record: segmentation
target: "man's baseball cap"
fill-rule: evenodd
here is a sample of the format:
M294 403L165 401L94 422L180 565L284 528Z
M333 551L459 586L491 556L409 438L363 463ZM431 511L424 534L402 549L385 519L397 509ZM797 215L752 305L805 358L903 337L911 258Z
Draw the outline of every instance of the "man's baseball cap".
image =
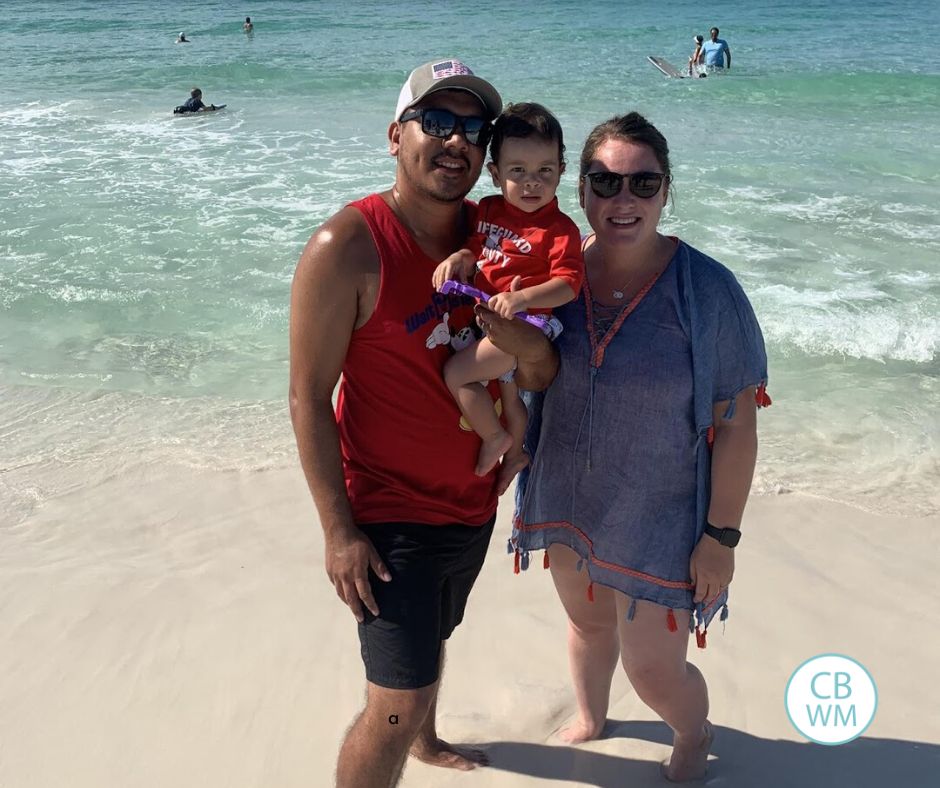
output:
M397 121L405 111L431 93L442 90L461 90L469 92L478 98L484 106L492 121L502 112L502 100L497 90L487 81L474 75L470 68L459 60L451 58L434 61L421 65L412 71L402 88L397 103L395 118Z

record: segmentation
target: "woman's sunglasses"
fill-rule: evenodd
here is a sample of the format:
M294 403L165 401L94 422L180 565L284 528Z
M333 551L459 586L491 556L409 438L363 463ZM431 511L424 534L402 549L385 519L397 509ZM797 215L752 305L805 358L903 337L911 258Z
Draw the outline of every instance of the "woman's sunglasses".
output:
M457 115L445 109L435 108L419 108L403 113L399 120L403 123L411 120L420 119L422 131L426 134L435 138L448 139L460 128L468 143L480 147L486 147L491 135L492 127L489 121L484 118L476 116L463 116Z
M629 192L635 196L644 199L650 198L658 194L664 182L668 183L669 179L665 174L653 172L641 172L629 174L622 174L614 172L605 171L601 172L588 173L581 178L590 182L592 192L598 197L606 199L614 197L621 192L626 180Z

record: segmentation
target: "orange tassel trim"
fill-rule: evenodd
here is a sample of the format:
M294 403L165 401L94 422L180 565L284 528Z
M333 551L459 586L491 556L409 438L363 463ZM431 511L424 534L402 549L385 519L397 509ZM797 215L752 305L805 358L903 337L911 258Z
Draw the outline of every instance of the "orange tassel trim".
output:
M594 602L593 583L589 583L587 591L587 597L590 602Z
M756 403L758 407L767 407L771 405L772 401L770 397L767 393L765 384L761 384L757 389L755 395Z
M550 561L548 551L547 553L547 549L544 553L543 562L543 569L549 569L550 565Z
M696 626L695 631L696 641L697 647L701 649L705 649L707 645L706 638L707 634L707 630L700 630L699 626Z
M677 623L672 609L669 609L667 616L667 629L671 632L676 632L678 629Z
M517 549L514 554L514 574L520 574L520 554Z

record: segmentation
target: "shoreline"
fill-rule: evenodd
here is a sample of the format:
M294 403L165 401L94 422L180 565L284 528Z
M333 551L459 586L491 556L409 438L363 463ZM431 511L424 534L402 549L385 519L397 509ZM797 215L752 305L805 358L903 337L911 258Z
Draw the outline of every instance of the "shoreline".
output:
M174 397L130 391L28 385L0 381L0 398L8 405L2 425L5 440L0 452L0 504L15 523L37 514L49 502L126 472L130 465L181 473L274 471L288 473L299 465L285 398L255 400L231 399L208 393L194 397ZM885 425L863 420L851 431L843 424L831 424L828 438L812 425L799 422L793 392L785 378L770 391L777 400L760 419L760 449L751 500L802 496L839 503L883 516L919 517L940 515L940 494L932 483L940 469L930 449L933 439L927 434L914 448L910 434L902 441L892 440ZM815 423L823 422L824 414L816 410ZM801 429L799 442L790 437Z

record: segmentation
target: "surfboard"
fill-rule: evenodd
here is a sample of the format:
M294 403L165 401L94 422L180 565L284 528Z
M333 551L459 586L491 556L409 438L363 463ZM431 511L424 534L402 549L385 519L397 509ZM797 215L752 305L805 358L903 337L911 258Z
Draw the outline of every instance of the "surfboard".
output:
M174 115L183 115L194 116L203 114L208 112L212 112L224 109L228 104L221 104L223 105L218 105L206 107L203 110L194 112L180 112L178 106L174 111Z
M663 58L652 55L648 57L649 62L652 64L666 76L674 78L685 78L686 74L681 73L675 66Z

